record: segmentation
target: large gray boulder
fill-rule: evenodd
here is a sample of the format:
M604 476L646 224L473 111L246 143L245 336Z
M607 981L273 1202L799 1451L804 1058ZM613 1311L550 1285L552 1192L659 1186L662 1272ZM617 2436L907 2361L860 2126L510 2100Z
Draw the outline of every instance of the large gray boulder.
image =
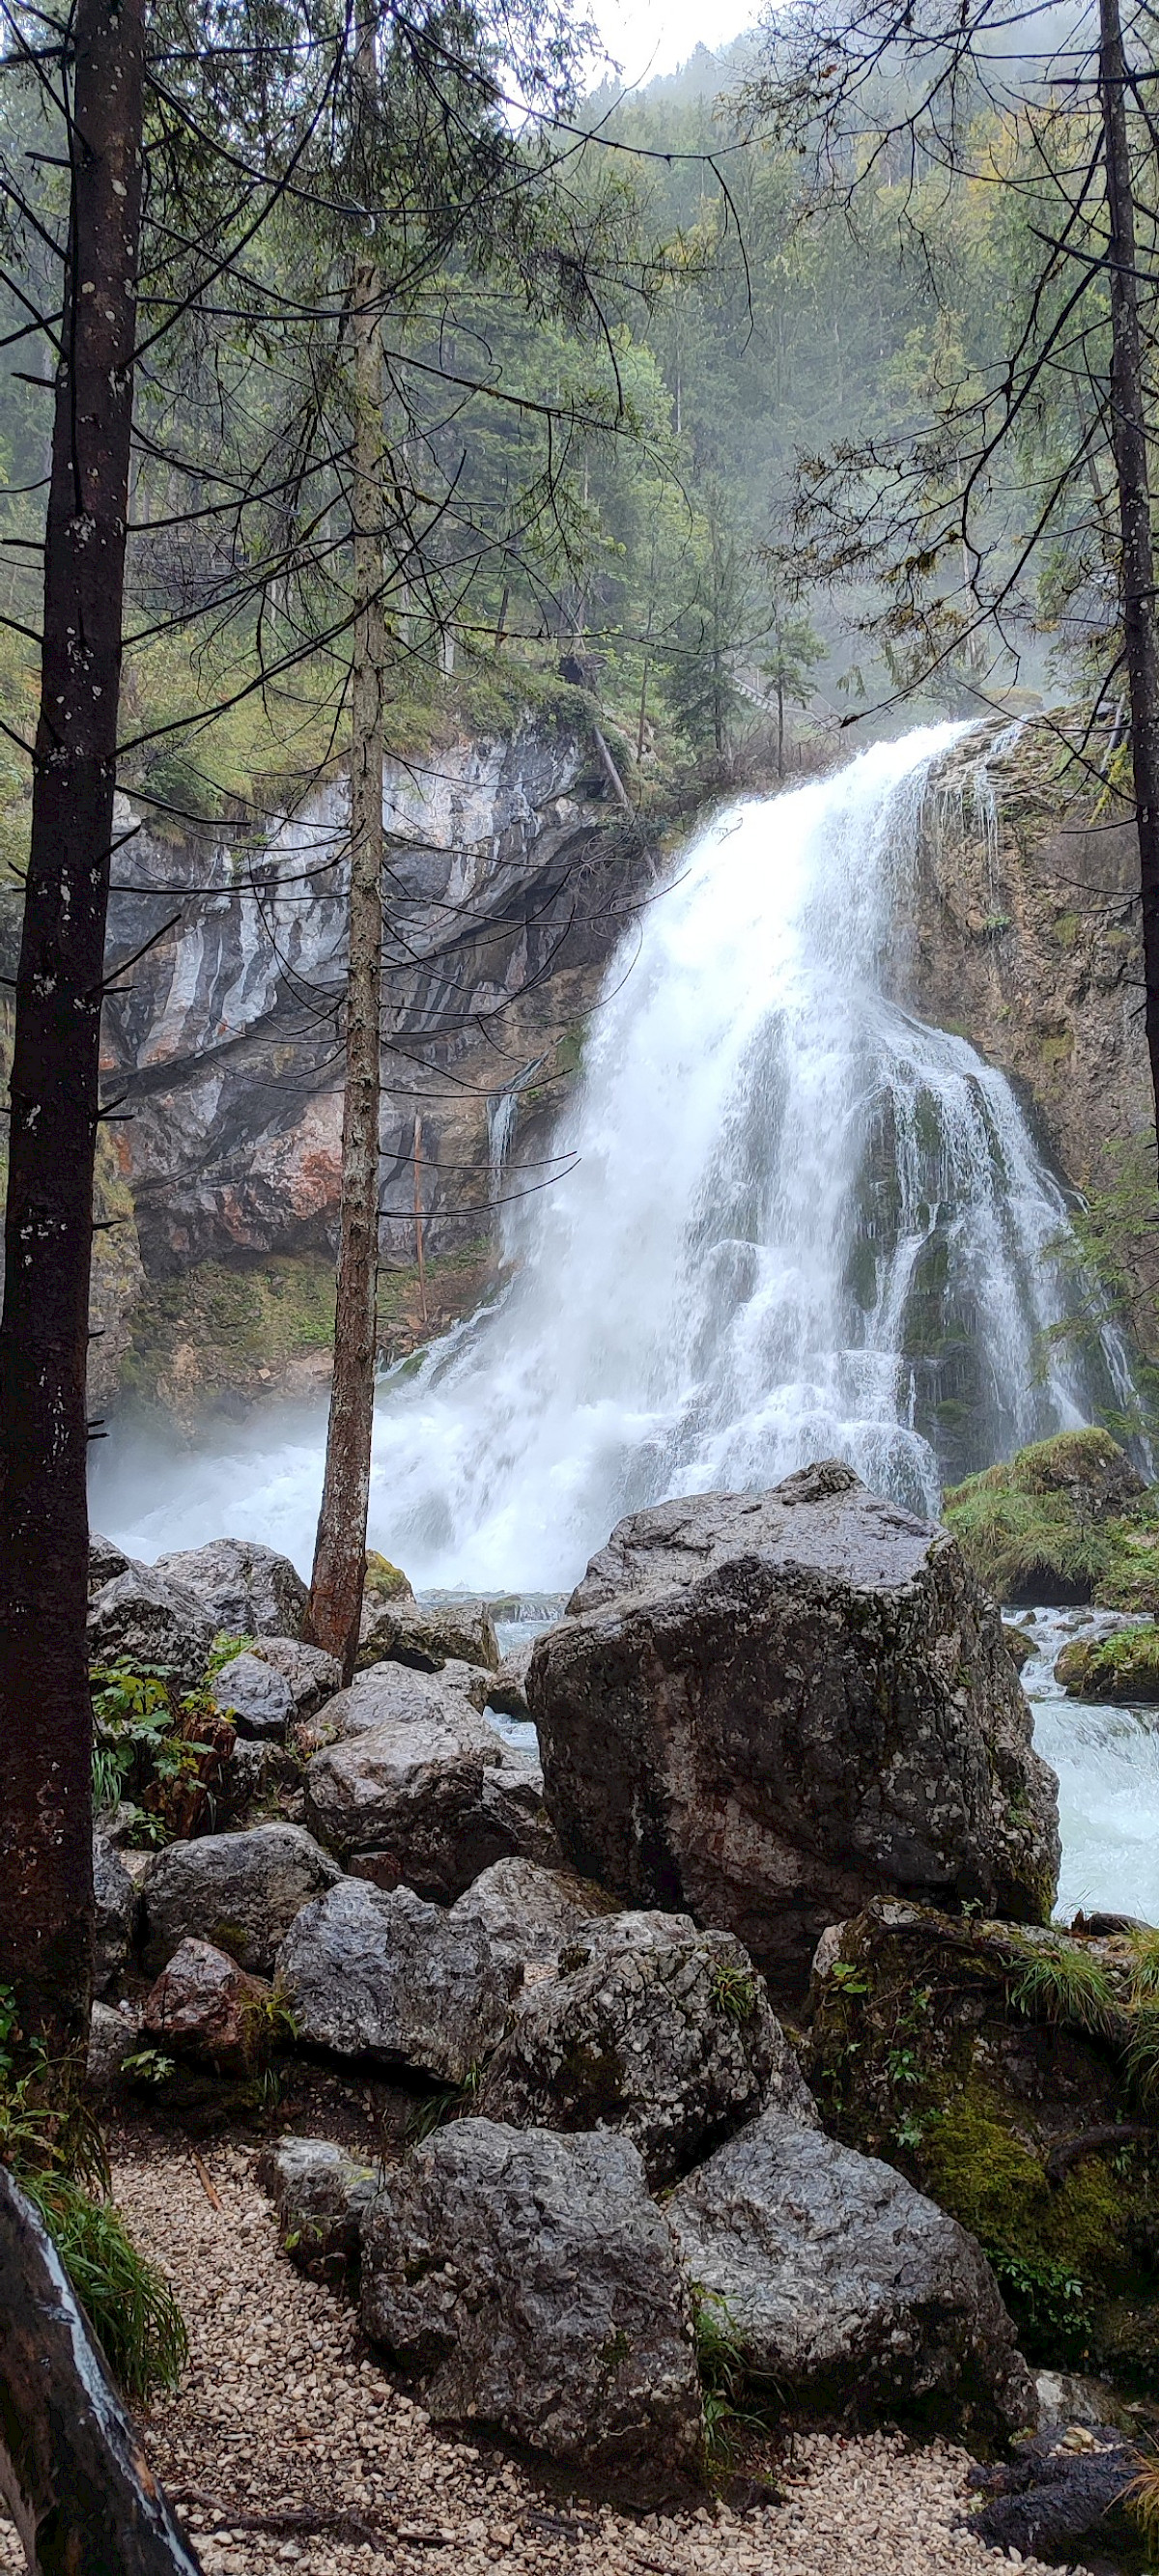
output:
M378 2186L374 2169L355 2160L333 2141L285 2134L262 2152L257 2168L257 2181L272 2199L277 2214L280 2242L298 2267L323 2280L339 2282L358 2265L362 2220Z
M304 1812L311 1829L355 1870L385 1889L403 1884L435 1902L450 1903L492 1862L526 1846L534 1825L518 1808L523 1775L506 1767L504 1743L460 1694L440 1693L424 1674L406 1675L409 1684L428 1682L428 1694L415 1693L413 1709L402 1714L393 1689L381 1699L393 1712L362 1729L359 1686L339 1697L348 1704L338 1719L350 1731L315 1754L306 1767ZM374 1700L366 1693L367 1714Z
M777 2110L769 2110L722 2147L673 2193L666 2206L690 2278L722 2308L754 2378L773 2382L790 2401L865 2418L900 2412L972 2440L1003 2441L1037 2421L1039 2401L989 2266L974 2239L888 2166L844 2147Z
M302 1908L279 1951L275 1971L302 2042L340 2055L415 2070L443 2083L460 2084L494 2046L503 2027L516 1979L497 1962L481 1929L421 1900L407 1887L387 1893L351 1877Z
M148 1877L145 1896L145 1959L156 1973L188 1937L208 1940L253 1974L269 1976L279 1947L304 1904L337 1883L341 1874L335 1862L300 1825L272 1822L241 1832L212 1835L173 1845L159 1854Z
M569 1873L550 1869L517 1855L496 1862L482 1873L450 1909L453 1919L475 1921L489 1940L496 1956L525 1973L554 1970L561 1950L581 1934L594 1916L614 1911L614 1901L593 1885Z
M569 1862L637 1905L685 1906L697 1919L733 1930L778 1984L800 1988L821 1931L880 1893L902 1892L945 1907L972 1901L1013 1920L1048 1920L1060 1861L1055 1777L1032 1751L1030 1713L1003 1642L998 1612L980 1591L952 1537L869 1493L846 1465L827 1461L763 1494L693 1496L626 1518L588 1568L563 1621L536 1642L527 1684L543 1761L547 1805Z
M501 1659L492 1620L484 1602L421 1603L405 1598L384 1599L367 1591L364 1600L356 1665L361 1670L386 1659L436 1673L451 1659L497 1673Z
M638 2154L620 2138L520 2132L473 2117L437 2132L386 2178L362 2225L362 2318L366 2332L416 2385L433 2419L499 2435L642 2504L655 2504L695 2479L703 2463L703 2419L689 2308L666 2219L649 2197Z
M191 1689L201 1681L212 1649L215 1626L202 1601L191 1589L147 1566L132 1565L99 1587L90 1601L87 1623L87 1650L90 1664L104 1666L122 1659L134 1667L155 1666L172 1673L180 1688Z
M285 1675L255 1653L245 1652L233 1658L216 1673L209 1685L209 1695L222 1713L234 1719L238 1734L258 1739L283 1740L296 1709L293 1693Z
M654 2190L668 2185L771 2098L802 2120L817 2116L789 2045L769 2008L765 1985L742 1946L725 1932L699 1932L686 1915L626 1914L588 1923L559 1954L556 1978L534 1985L488 2066L478 2102L481 2115L520 2127L540 2125L564 2131L615 2129L637 2146Z
M236 1636L299 1637L308 1599L307 1588L289 1558L257 1542L226 1538L189 1550L168 1553L157 1560L155 1571L194 1592L210 1614L213 1632Z
M120 1547L100 1533L89 1532L88 1590L90 1595L130 1568L132 1561Z
M103 1834L94 1834L92 1847L95 1909L93 1973L93 1992L100 1998L115 1992L127 1966L135 1934L140 1905L139 1890L117 1851Z

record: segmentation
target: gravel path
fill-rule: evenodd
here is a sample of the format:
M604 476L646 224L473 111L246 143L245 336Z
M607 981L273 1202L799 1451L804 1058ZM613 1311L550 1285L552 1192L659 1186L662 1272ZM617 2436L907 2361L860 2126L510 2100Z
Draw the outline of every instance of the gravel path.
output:
M421 2409L396 2394L367 2355L350 2307L296 2273L279 2251L268 2203L253 2181L253 2153L219 2145L204 2149L203 2168L221 2207L213 2207L188 2149L177 2145L117 2162L116 2195L138 2241L177 2285L190 2333L191 2361L178 2393L156 2404L146 2425L149 2455L193 2535L207 2576L277 2576L293 2565L305 2576L360 2576L382 2564L400 2576L475 2576L532 2567L564 2576L757 2576L985 2576L1011 2564L952 2528L969 2463L964 2453L940 2442L913 2452L897 2435L800 2440L776 2468L786 2502L734 2514L723 2506L644 2520L553 2497L501 2456L435 2433ZM23 2565L11 2526L0 2522L0 2570ZM321 2533L293 2525L302 2511L348 2518ZM262 2531L244 2518L282 2516L280 2528ZM1026 2576L1049 2576L1028 2558Z

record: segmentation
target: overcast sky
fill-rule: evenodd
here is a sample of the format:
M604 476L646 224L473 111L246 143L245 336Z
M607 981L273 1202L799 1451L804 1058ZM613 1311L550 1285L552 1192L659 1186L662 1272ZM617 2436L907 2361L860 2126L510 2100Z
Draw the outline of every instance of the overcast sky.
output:
M592 10L610 55L619 63L628 82L644 81L653 74L672 71L685 61L701 41L716 50L757 19L760 0L704 0L593 0Z

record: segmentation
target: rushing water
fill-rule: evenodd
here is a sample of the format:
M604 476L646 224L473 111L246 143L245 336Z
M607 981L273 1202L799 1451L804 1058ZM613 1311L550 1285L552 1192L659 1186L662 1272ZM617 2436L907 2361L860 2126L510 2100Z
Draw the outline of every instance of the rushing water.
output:
M844 1455L871 1485L933 1516L943 1480L1091 1415L1124 1364L1108 1344L1099 1387L1073 1352L1043 1339L1066 1312L1067 1274L1052 1250L1066 1230L1066 1207L1008 1083L961 1038L927 1026L887 996L931 766L961 730L943 725L867 751L835 777L725 809L700 835L615 959L589 1029L583 1080L557 1141L575 1156L563 1179L509 1209L510 1283L489 1308L380 1388L369 1535L422 1585L545 1591L570 1583L622 1513L677 1491L767 1484L817 1456ZM308 1565L320 1486L324 1415L271 1415L182 1458L112 1443L94 1472L93 1519L145 1557L228 1531L267 1539ZM1134 1823L1114 1821L1153 1768L1149 1730L1116 1714L1079 1712L1053 1698L1039 1710L1044 1749L1063 1774L1074 1899L1133 1907L1130 1887L1111 1888L1116 1852L1132 1867ZM514 1098L492 1122L495 1172L519 1152Z
M1036 1746L1058 1774L1063 1856L1057 1914L1068 1921L1076 1910L1125 1912L1159 1925L1159 1708L1083 1704L1067 1698L1053 1674L1058 1654L1073 1635L1092 1638L1124 1625L1118 1615L1084 1611L1043 1610L1011 1614L1034 1640L1035 1652L1023 1667L1022 1681L1034 1709Z
M587 1041L584 1078L560 1139L576 1158L557 1186L517 1205L507 1241L516 1274L498 1302L380 1390L370 1535L423 1584L546 1587L570 1582L622 1512L678 1491L768 1484L816 1456L844 1455L874 1488L935 1514L942 1478L1090 1416L1094 1394L1076 1360L1057 1351L1042 1373L1042 1333L1063 1312L1064 1280L1049 1248L1066 1228L1063 1195L1042 1164L1009 1083L960 1038L928 1027L885 997L886 967L905 899L930 764L960 730L945 726L872 748L832 778L726 809L702 833L614 962ZM154 1506L129 1512L129 1535L149 1553L230 1527L274 1540L307 1562L320 1479L321 1420L252 1433L230 1452L171 1465ZM113 1458L93 1499L125 1529Z

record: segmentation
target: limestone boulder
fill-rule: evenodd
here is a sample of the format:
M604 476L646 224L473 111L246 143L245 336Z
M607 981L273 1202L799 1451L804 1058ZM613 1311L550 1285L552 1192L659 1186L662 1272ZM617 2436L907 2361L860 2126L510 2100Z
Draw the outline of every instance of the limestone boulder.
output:
M648 2194L640 2158L624 2139L518 2131L474 2117L443 2128L388 2174L363 2223L362 2321L393 2367L411 2381L434 2420L501 2437L641 2504L657 2504L695 2479L703 2463L703 2421L689 2303L665 2217Z
M519 2127L619 2131L639 2150L652 2188L667 2186L773 2098L801 2120L817 2116L789 2045L769 2006L765 1985L738 1941L724 1932L699 1932L686 1916L626 1914L587 1923L558 1954L556 1976L531 1987L488 2066L479 2097L481 2115Z
M279 1947L303 1905L339 1882L340 1868L303 1827L290 1823L270 1822L246 1831L205 1836L191 1842L174 1844L159 1854L148 1879L145 1897L145 1957L148 1967L159 1970L187 1938L209 1941L253 1974L269 1976Z
M220 1710L234 1721L239 1736L284 1740L288 1725L295 1712L295 1702L287 1678L267 1662L250 1652L243 1652L215 1673L209 1685L209 1694Z
M522 1848L532 1829L516 1809L519 1775L506 1775L503 1743L459 1694L414 1695L414 1713L402 1714L393 1689L381 1699L396 1712L364 1727L360 1723L370 1699L357 1709L358 1728L312 1756L305 1773L305 1818L312 1830L354 1870L384 1888L405 1885L435 1902L450 1903L492 1862ZM429 1677L413 1673L407 1681L421 1684ZM357 1701L358 1685L342 1699ZM342 1722L353 1724L349 1706Z
M101 1833L93 1836L93 1867L95 1907L93 1975L93 1992L102 1999L115 1992L128 1965L140 1909L139 1890L116 1848Z
M122 1549L102 1534L91 1531L89 1542L88 1588L90 1595L108 1582L128 1570L132 1561Z
M157 1560L155 1571L193 1591L210 1615L213 1633L234 1636L271 1636L296 1638L300 1635L308 1597L307 1588L289 1558L257 1542L226 1538L193 1549L167 1554Z
M88 2093L97 2098L107 2095L118 2081L125 2061L140 2046L140 2024L137 2015L127 2010L121 2011L99 2000L93 2004L86 2058L85 2083Z
M560 1951L580 1936L594 1916L614 1911L614 1901L592 1883L580 1880L572 1873L545 1868L517 1855L498 1861L482 1872L450 1909L453 1919L475 1921L486 1935L496 1956L524 1973L555 1969Z
M327 2282L339 2283L358 2266L362 2219L378 2187L374 2168L358 2162L336 2144L326 2139L284 2135L258 2158L257 2180L275 2204L281 2243L298 2267Z
M974 2239L888 2166L854 2152L778 2110L767 2110L679 2185L666 2206L690 2279L722 2309L754 2378L771 2382L792 2402L865 2420L899 2413L974 2441L1003 2442L1037 2422L1039 2401L992 2272Z
M503 1657L490 1683L487 1705L510 1717L526 1721L530 1716L527 1694L527 1680L534 1644L530 1642L514 1649Z
M778 1986L799 1991L821 1931L880 1893L900 1892L951 1907L969 1901L1016 1920L1048 1920L1059 1868L1056 1780L1032 1749L1030 1713L1002 1638L1000 1619L948 1534L867 1492L850 1468L827 1461L764 1494L690 1496L629 1517L591 1564L562 1621L535 1643L527 1691L539 1734L547 1804L569 1863L637 1906L685 1907L697 1919L735 1932Z
M387 1659L436 1673L451 1659L497 1673L501 1659L490 1613L483 1602L422 1603L403 1597L385 1598L368 1590L364 1597L357 1665L360 1670Z
M497 1960L481 1928L424 1902L405 1886L386 1893L359 1879L347 1878L302 1908L279 1950L275 1970L302 2042L340 2056L414 2070L442 2083L460 2084L493 2047L502 2031L516 1980Z
M231 1957L207 1941L191 1938L182 1942L148 1994L142 2016L142 2031L153 2046L223 2077L236 2078L251 2074L269 2051L271 1991L267 1983L245 1973Z
M253 1650L254 1655L281 1675L289 1686L295 1717L308 1718L342 1689L342 1671L337 1659L325 1651L291 1636L261 1635Z
M99 1587L90 1601L87 1624L87 1650L90 1664L104 1666L123 1659L135 1668L152 1665L171 1672L182 1689L193 1689L203 1677L213 1644L215 1625L199 1596L184 1584L146 1566L131 1566Z
M305 1754L332 1743L388 1725L403 1730L441 1724L452 1731L463 1749L474 1748L489 1761L501 1760L504 1747L494 1728L480 1712L474 1667L449 1662L437 1674L392 1662L381 1662L357 1674L350 1686L329 1697L308 1724L295 1726L293 1740Z

